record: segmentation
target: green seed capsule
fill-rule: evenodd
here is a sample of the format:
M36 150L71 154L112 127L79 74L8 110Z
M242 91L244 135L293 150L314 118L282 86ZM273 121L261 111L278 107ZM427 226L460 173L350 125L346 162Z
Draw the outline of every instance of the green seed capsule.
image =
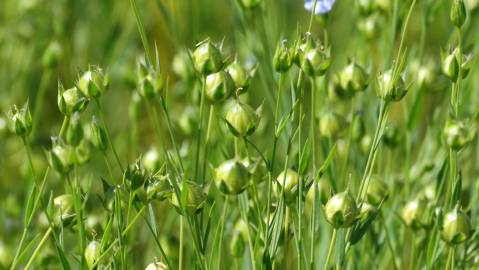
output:
M30 133L32 129L32 120L29 108L28 100L20 109L15 105L13 105L7 114L9 121L9 129L14 133L19 136L24 137Z
M57 41L52 41L45 50L43 55L42 58L42 64L44 68L47 68L52 69L56 67L61 60L63 56L63 50L60 43Z
M254 71L250 71L245 68L246 67L241 66L237 60L236 60L226 68L227 73L229 74L233 81L236 89L236 94L240 95L246 92L248 89L250 85Z
M367 202L362 202L361 205L359 212L358 220L361 222L363 222L367 220L371 215L375 214L378 210L375 206Z
M187 214L191 215L198 214L203 208L206 203L207 196L205 192L203 191L202 187L197 184L193 182L187 181L186 184L187 190L184 192L187 192L184 207L187 213ZM173 192L170 198L171 203L178 211L181 215L183 213L182 208L180 205L182 198L177 199L176 193ZM182 185L180 182L180 189L182 189Z
M75 112L81 112L85 110L88 104L88 99L84 97L82 93L75 87L65 90L62 84L60 82L58 85L58 90L57 103L60 111L65 115L71 115Z
M340 137L341 134L344 130L344 128L346 124L344 119L341 115L334 113L327 113L320 118L319 124L320 134L332 140L335 140Z
M329 67L331 63L330 48L324 48L321 44L317 47L309 48L302 53L300 59L300 66L304 73L309 76L314 77L321 76L325 74Z
M167 270L169 269L167 265L161 262L154 262L156 263L151 263L144 269L147 270Z
M69 226L74 221L75 215L74 211L73 210L73 200L72 195L68 194L63 194L65 195L60 195L56 197L53 199L54 211L54 221L55 225Z
M349 227L357 220L359 213L354 198L350 195L348 191L344 191L346 192L339 193L330 198L325 207L326 217L327 221L335 228L345 228Z
M108 146L108 140L106 132L95 117L93 117L91 122L90 125L90 140L93 146L104 153L107 150Z
M340 86L347 92L353 95L366 89L367 85L368 87L369 80L368 78L369 76L362 66L354 62L352 62L347 66L339 73L338 78Z
M315 193L316 189L317 191L317 195L319 195L319 199L322 205L325 205L331 197L332 188L328 180L324 178L314 181L308 192L306 196L306 200L307 204L312 205L313 205Z
M282 73L288 72L293 63L294 55L294 51L293 49L288 47L287 44L286 40L282 40L284 41L279 42L276 49L273 59L273 66L275 70L276 71Z
M90 144L87 138L84 137L80 142L78 146L76 147L75 148L75 163L78 165L82 165L89 161L90 159Z
M161 94L163 85L163 81L160 73L158 69L141 61L139 61L138 66L138 72L137 79L138 77L137 85L138 91L141 96L146 99L151 99Z
M381 202L382 200L388 196L388 190L387 186L384 182L379 176L375 175L370 178L370 182L368 186L367 193L367 201L371 204L375 206L378 206Z
M151 147L142 158L142 161L141 159L143 165L146 170L152 173L154 173L160 169L161 165L160 155L155 147Z
M427 225L425 220L426 204L424 200L416 199L407 203L404 207L401 212L401 216L405 223L410 227L415 230L417 230L423 228Z
M469 142L471 142L474 137L474 133L467 125L464 121L454 120L448 120L445 127L443 132L447 145L454 150L458 151L465 147Z
M142 164L138 159L134 164L130 164L125 171L123 175L123 182L127 188L131 191L135 191L139 188L147 181L149 177L146 172Z
M403 78L399 75L399 77L395 82L393 76L391 69L383 73L378 76L376 82L376 92L377 96L387 102L391 101L395 101L395 102L399 101L406 95L408 90L404 82Z
M158 200L162 201L166 199L171 195L172 191L170 185L168 181L167 176L153 176L147 184L146 186L146 190L147 198L149 201L157 199Z
M172 64L172 68L175 74L180 77L183 81L190 81L194 79L195 75L195 71L194 67L191 62L190 57L187 50L183 49L182 49L174 56Z
M81 124L79 119L80 117L78 112L75 112L71 118L67 129L65 137L68 144L74 146L78 146L82 140L84 134L83 129L83 125Z
M101 244L97 241L94 240L89 243L85 249L84 254L85 259L89 269L95 269L95 265L100 257L101 253Z
M240 161L248 170L250 174L250 178L252 182L253 181L257 184L263 182L266 176L268 171L264 162L261 158L251 158L245 157L247 158L244 158Z
M235 159L231 159L224 162L217 168L215 170L215 181L216 185L221 192L231 195L235 195L243 192L247 185L250 177L249 171L239 160Z
M218 72L222 69L223 65L223 61L221 53L219 49L208 39L198 44L195 50L192 55L192 59L197 72L204 76L214 73Z
M223 101L227 99L234 92L235 88L234 83L231 77L228 73L224 71L219 71L221 72L214 73L207 76L205 80L205 92L206 96L210 102L214 103Z
M276 180L276 184L273 186L274 190L278 197L280 196L283 189L285 201L289 204L294 203L297 198L299 185L299 177L298 173L291 169L287 169L287 170L282 172L277 176Z
M62 139L58 137L52 137L52 149L48 153L48 159L51 166L58 172L62 174L66 174L66 173L70 172L73 167L75 159L75 152L73 147L64 143Z
M441 67L443 72L451 81L456 82L458 77L459 71L459 65L456 52L458 50L454 50L453 52L446 55L444 52L442 55L442 63Z
M108 75L104 74L101 68L94 66L89 68L89 70L83 73L77 83L77 86L84 96L91 100L97 98L103 93L107 91L109 84L109 80Z
M251 135L256 130L259 120L259 112L254 111L249 105L236 101L228 110L225 117L226 122L228 127L233 134L238 137L243 137Z
M441 236L443 240L449 244L454 245L460 244L468 239L471 234L472 230L469 217L462 211L460 210L458 205L454 210L446 214L444 218L441 230Z
M450 12L450 18L452 22L456 27L461 28L464 23L466 19L467 13L465 5L463 0L453 0L452 6Z

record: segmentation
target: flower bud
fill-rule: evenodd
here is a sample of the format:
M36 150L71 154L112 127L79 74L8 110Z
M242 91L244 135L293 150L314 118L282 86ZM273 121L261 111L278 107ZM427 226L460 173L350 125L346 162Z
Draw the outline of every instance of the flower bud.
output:
M348 191L344 191L346 192L339 193L330 198L325 206L326 218L329 223L335 228L345 228L349 227L356 221L359 214L354 198L350 195Z
M456 50L453 51L453 52L446 55L445 53L441 54L442 58L442 63L441 67L443 72L451 81L456 82L459 74L459 64L457 58Z
M61 59L63 55L63 50L60 43L57 41L52 41L48 46L44 52L42 58L42 64L44 68L48 68L51 69L57 66Z
M172 191L170 187L170 185L168 181L167 176L153 176L147 184L146 187L147 198L149 201L157 199L161 201L165 200L166 199L171 195Z
M380 35L381 29L382 18L376 13L374 13L364 18L360 18L358 22L358 28L361 33L369 40L373 40L377 38Z
M163 81L159 70L150 65L148 65L140 61L139 60L138 67L138 73L137 77L138 77L137 85L138 91L141 96L146 99L151 99L161 94L162 89L163 85Z
M202 42L198 44L195 50L192 55L192 59L197 72L204 76L214 73L219 72L223 66L223 61L221 53L219 49L208 39L207 39Z
M107 150L108 146L108 140L106 132L103 128L98 121L94 115L90 124L90 140L93 146L104 153Z
M214 73L207 76L205 82L205 92L206 96L210 102L214 103L223 101L227 99L234 92L235 88L234 83L231 77L228 73L224 71L219 71L221 72Z
M67 128L65 137L68 144L74 146L78 146L81 141L83 138L83 127L79 120L79 116L78 112L75 112L71 118L69 122L68 128Z
M154 262L156 263L151 263L144 269L147 270L167 270L169 269L167 265L161 262Z
M398 76L397 80L394 80L391 69L379 75L376 81L376 90L377 96L387 102L392 101L400 101L407 93L407 88L401 75Z
M85 259L88 267L90 269L95 269L95 265L100 258L101 252L101 245L98 241L94 240L89 243L85 249L84 254Z
M404 207L401 212L401 217L406 224L408 226L415 230L421 229L427 225L426 222L426 214L425 216L426 208L426 204L424 200L416 199L407 203Z
M144 167L144 168L150 172L154 173L159 169L161 165L160 156L157 149L155 147L151 147L142 158L141 160Z
M281 192L283 189L285 201L288 204L294 203L297 198L298 192L299 177L298 173L291 169L287 169L287 170L282 172L278 175L276 179L276 183L273 187L278 197L281 196Z
M315 191L317 190L319 197L321 204L325 205L331 197L332 188L328 180L324 178L320 178L319 180L313 182L313 183L308 192L306 196L306 201L308 205L312 205L314 201Z
M137 160L134 164L130 164L125 171L123 175L123 182L126 187L131 191L135 191L143 185L149 177L148 176L143 166L139 160Z
M401 140L401 137L398 129L394 127L390 126L387 126L385 129L382 139L385 145L390 148L394 148L398 146Z
M443 222L441 230L441 236L443 240L449 244L454 245L460 244L468 239L472 232L472 230L469 218L463 211L459 210L459 206L456 206L454 210L448 213L444 217Z
M181 116L179 120L179 126L184 134L186 135L190 135L195 134L193 133L197 131L198 125L198 111L197 107L189 106L187 106Z
M352 62L347 66L339 73L338 78L340 86L347 92L351 93L353 95L358 92L365 90L368 85L368 75L366 71L358 64Z
M375 206L378 206L384 198L385 199L388 195L388 190L387 186L381 178L380 179L377 175L375 176L371 176L366 195L367 195L367 201L371 204Z
M90 159L90 145L88 139L84 137L80 142L79 145L75 147L75 163L78 165L82 165L89 161Z
M66 174L66 173L70 172L74 164L75 158L75 152L73 147L64 143L62 139L58 137L52 137L52 148L47 154L50 165L58 172L62 174Z
M226 70L232 79L238 95L245 93L248 89L250 85L254 71L250 71L248 70L244 67L239 64L237 60L236 61L229 65Z
M450 18L452 22L456 27L461 28L464 23L466 19L467 13L465 5L463 0L453 0L452 6L450 12Z
M252 158L246 157L240 161L247 169L249 172L251 181L253 181L258 184L264 181L266 175L268 171L264 162L261 158Z
M172 68L175 74L180 77L183 81L191 81L195 76L195 71L187 51L188 50L182 49L174 56L172 63Z
M203 208L206 203L207 196L205 192L203 191L202 187L197 184L193 182L188 181L186 182L187 190L183 192L187 192L186 199L184 207L188 215L193 215L199 213ZM180 206L182 198L180 197L178 200L176 193L172 193L170 200L172 205L178 210L180 214L183 214L182 207ZM182 188L182 184L179 185L180 189Z
M327 113L321 117L319 122L320 134L332 140L336 140L341 134L346 124L344 119L341 115L334 113Z
M7 115L9 120L9 129L14 133L19 136L24 137L30 133L32 129L32 120L29 108L28 100L20 109L15 105L12 106Z
M231 195L235 195L241 193L246 187L248 183L250 175L248 170L239 160L235 159L231 159L224 162L217 168L215 170L215 181L216 185L221 192Z
M108 75L104 74L101 68L93 66L94 67L89 67L89 70L83 73L80 77L77 83L78 88L84 96L91 100L99 97L102 93L106 92L109 85L109 80Z
M293 49L288 47L287 44L286 40L282 40L284 41L279 42L276 49L273 59L273 67L277 72L284 73L288 71L291 67L293 63L294 54L294 50Z
M260 5L263 1L264 0L238 0L242 7L243 7L247 9L252 9Z
M474 136L474 132L467 125L464 121L454 120L448 120L445 127L443 132L447 145L454 150L458 151L468 144L472 140Z
M259 112L254 111L249 105L236 101L228 110L226 114L225 119L228 127L233 134L238 137L244 137L252 134L256 130L259 120Z
M83 112L86 108L88 103L88 99L84 97L82 93L75 87L65 90L62 84L60 82L58 85L58 90L57 103L60 111L65 115L70 115L76 112Z
M319 45L316 47L307 48L304 52L300 54L300 66L304 73L309 76L313 77L320 76L324 75L328 69L331 63L330 48L326 48L322 45Z
M54 211L55 211L54 216L54 221L55 225L59 225L62 224L63 226L67 226L71 224L74 220L75 214L73 210L73 200L72 195L68 194L64 194L58 196L53 199Z

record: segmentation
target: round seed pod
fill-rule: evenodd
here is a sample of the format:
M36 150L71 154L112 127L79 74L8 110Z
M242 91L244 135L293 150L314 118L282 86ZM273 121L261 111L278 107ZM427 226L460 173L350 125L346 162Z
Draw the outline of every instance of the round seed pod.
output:
M229 108L225 116L225 120L229 129L234 136L240 137L244 137L250 135L255 131L259 121L259 113L255 112L249 105L237 101Z
M71 118L65 135L66 141L69 145L75 146L79 145L83 138L84 133L83 130L83 126L80 122L80 117L78 112L75 112Z
M172 68L175 74L180 77L183 81L191 81L195 76L195 71L194 67L191 62L190 57L187 50L183 49L181 49L174 57L172 63Z
M320 118L319 122L320 134L332 140L336 140L341 134L345 127L346 123L344 119L341 115L334 113L327 113L321 117Z
M161 94L163 87L163 80L160 73L158 69L150 65L140 62L138 65L138 76L137 74L138 80L137 85L138 91L141 96L146 99L151 99Z
M264 181L266 175L268 171L266 167L266 165L262 159L258 157L256 158L252 157L252 158L245 157L247 158L244 158L240 161L248 170L250 174L250 178L252 182L253 181L258 184Z
M61 224L64 226L68 226L74 222L75 217L75 213L73 210L73 200L72 195L68 194L64 194L58 196L53 199L54 210L54 214L53 221L55 225L59 225Z
M248 89L251 83L252 77L252 72L251 72L244 67L240 65L238 61L236 60L226 68L227 73L229 74L233 81L236 89L236 93L239 95L245 93Z
M213 103L221 102L227 99L234 92L235 88L234 83L231 77L227 72L223 71L219 71L219 72L208 75L205 80L205 94L209 101Z
M161 201L162 201L168 198L172 193L173 192L167 179L169 177L167 176L153 176L149 181L146 186L146 190L147 198L149 201L157 199Z
M382 179L376 175L371 177L368 187L367 192L367 200L371 205L378 206L382 200L388 196L388 190L387 186Z
M458 205L454 210L446 214L445 214L441 230L441 236L444 241L451 245L456 245L461 243L467 240L471 234L472 230L469 217L463 212L460 210Z
M407 88L403 79L400 75L397 81L393 81L392 69L382 73L378 76L376 80L376 92L377 96L387 102L392 101L396 102L401 100L407 93Z
M32 120L29 108L28 101L20 108L15 105L13 105L7 114L9 121L9 127L12 132L19 136L27 136L31 132L32 128Z
M84 72L80 77L76 85L77 87L86 98L90 99L94 99L98 97L103 93L107 91L109 84L109 80L108 75L104 74L101 68L95 66L91 66L88 71Z
M187 214L192 215L199 213L203 208L206 202L207 196L205 192L203 191L202 187L197 184L189 181L186 183L187 187L187 192L186 201L184 206ZM170 198L171 204L177 209L180 214L183 214L180 204L181 198L178 200L176 193L173 192ZM180 189L182 188L182 184L180 184Z
M144 168L148 171L152 173L153 173L159 170L161 166L160 154L159 154L157 149L155 147L151 147L145 154L142 158L141 161Z
M320 76L324 75L329 68L331 63L330 48L324 48L321 44L317 47L309 48L302 53L300 57L300 66L304 73L309 76L314 77Z
M62 174L66 174L66 173L70 172L73 167L75 160L75 152L73 147L64 143L62 139L57 137L52 137L52 148L47 154L50 165L58 172Z
M224 162L217 168L215 170L215 181L216 185L221 192L231 195L235 195L243 192L247 185L250 177L250 174L248 170L239 160L235 159L231 159Z
M95 269L95 265L97 262L101 254L101 245L98 241L94 240L89 243L85 249L84 254L85 259L88 267L90 269Z
M441 54L442 58L442 62L441 67L443 72L451 81L456 82L458 77L459 71L459 64L457 58L457 52L456 54L457 49L452 52L448 54L444 53Z
M415 230L417 230L423 228L427 225L426 222L425 211L426 213L426 204L424 200L416 199L414 199L406 204L402 210L401 213L401 217L406 224L408 226Z
M83 165L84 164L90 160L90 144L88 140L84 137L80 142L78 146L75 147L75 164L79 165Z
M151 263L144 269L147 270L167 270L169 269L167 265L161 262L154 262L156 263Z
M306 203L312 206L315 194L315 190L317 190L317 195L319 195L319 199L322 205L325 205L331 197L332 188L328 180L324 178L320 178L319 180L313 182L313 183L308 192L306 196Z
M447 145L454 150L458 151L465 147L474 137L474 133L470 129L465 122L456 120L448 120L445 127L443 132Z
M103 152L107 151L108 145L108 140L106 132L103 128L98 121L94 115L90 124L90 141L94 147Z
M450 13L450 17L451 21L456 27L461 28L464 23L466 19L467 14L465 5L463 0L454 0L451 7Z
M143 185L149 178L149 177L143 166L140 161L138 161L133 164L129 165L124 172L123 177L123 182L130 192L131 191L135 191Z
M287 44L286 40L282 40L284 41L279 42L276 48L276 50L273 59L273 67L277 72L284 73L288 71L291 67L293 63L294 54L294 50L293 49L288 47Z
M375 214L378 210L375 206L372 205L367 202L362 202L360 205L359 215L358 216L358 220L362 222L366 221L371 215Z
M193 59L194 66L197 72L205 76L210 74L219 72L223 66L223 61L221 53L219 49L208 39L198 44L195 50L192 55L192 61Z
M325 207L326 217L327 221L335 228L346 228L351 226L357 219L359 212L356 205L354 198L350 195L348 191L344 191L346 192L339 193L330 198Z
M353 61L342 70L340 72L338 76L338 80L340 85L344 90L352 95L361 91L365 90L369 83L369 76L362 66Z
M282 189L284 193L285 202L289 204L293 203L297 198L298 194L299 182L299 177L298 173L291 169L287 169L287 170L282 172L277 176L276 180L276 184L273 186L274 190L278 197L281 196Z

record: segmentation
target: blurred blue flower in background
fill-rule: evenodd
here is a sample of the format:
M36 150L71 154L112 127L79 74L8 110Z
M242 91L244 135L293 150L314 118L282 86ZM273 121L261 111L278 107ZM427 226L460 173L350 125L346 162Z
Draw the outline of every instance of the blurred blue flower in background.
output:
M315 11L315 15L322 14L320 15L325 14L330 12L336 0L317 0ZM306 10L311 11L313 10L315 0L305 0L304 6Z

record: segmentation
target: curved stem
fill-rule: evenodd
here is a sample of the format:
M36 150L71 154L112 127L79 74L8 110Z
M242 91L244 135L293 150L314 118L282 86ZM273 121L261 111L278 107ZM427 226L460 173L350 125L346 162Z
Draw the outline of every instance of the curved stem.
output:
M333 229L333 233L331 239L330 245L328 251L328 252L324 266L324 270L328 269L328 268L332 253L332 251L335 245L337 233L337 229Z
M34 251L30 257L30 258L25 267L24 270L28 270L31 266L34 261L34 260L45 243L50 235L52 231L52 227L49 227L47 231L45 233L43 237Z

